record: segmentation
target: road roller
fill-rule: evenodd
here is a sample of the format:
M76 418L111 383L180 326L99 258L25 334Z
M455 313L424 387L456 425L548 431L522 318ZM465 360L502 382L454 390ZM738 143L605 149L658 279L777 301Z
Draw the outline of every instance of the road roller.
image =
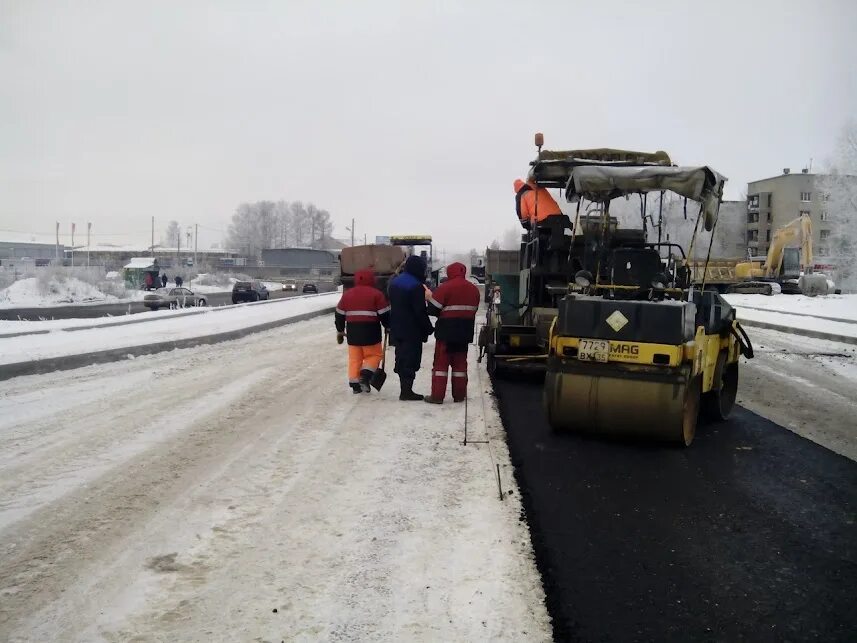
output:
M565 197L570 202L588 201L599 204L600 228L588 248L589 253L558 303L557 314L550 327L544 390L544 406L549 423L556 431L570 431L691 445L701 411L725 420L734 406L738 384L739 356L752 357L752 344L736 318L734 309L714 290L694 281L683 247L665 240L654 242L610 243L610 203L614 198L640 194L642 228L646 226L645 194L671 191L699 205L690 252L691 257L700 227L712 233L716 224L725 178L708 167L677 167L663 152L645 157L596 160L576 158L574 154L554 153L551 177L565 183Z

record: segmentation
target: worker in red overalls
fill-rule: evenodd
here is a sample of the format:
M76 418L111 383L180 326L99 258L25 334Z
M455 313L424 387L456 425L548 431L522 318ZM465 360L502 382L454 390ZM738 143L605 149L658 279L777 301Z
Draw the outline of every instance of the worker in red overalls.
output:
M381 362L383 355L381 327L389 328L390 307L384 294L375 287L374 273L370 270L362 270L355 273L355 286L344 292L335 310L335 323L338 344L342 344L347 332L348 352L348 371L349 385L355 394L371 392L370 381Z
M424 398L427 403L442 404L447 389L448 373L451 366L452 374L452 397L455 402L462 402L466 399L467 379L467 351L474 334L475 318L480 302L479 289L465 278L466 268L464 264L456 262L447 266L447 280L436 289L428 299L428 313L439 317L435 327L436 343L432 376L432 393Z

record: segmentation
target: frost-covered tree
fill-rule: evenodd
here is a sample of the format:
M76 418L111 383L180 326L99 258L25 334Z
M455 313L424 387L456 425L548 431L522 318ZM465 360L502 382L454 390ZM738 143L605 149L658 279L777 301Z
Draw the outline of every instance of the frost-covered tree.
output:
M830 238L824 245L837 268L837 285L847 291L857 291L857 119L851 119L843 126L838 139L835 152L824 174L818 177L816 187L822 201L822 211L830 226Z
M168 224L161 238L161 245L168 247L177 247L180 241L179 238L181 231L180 225L177 221L173 220L168 223Z
M236 210L229 227L227 242L230 247L251 257L259 257L263 249L275 247L311 247L320 243L323 238L332 236L333 228L330 213L312 204L298 201L290 203L281 200L276 202L266 201L240 204Z

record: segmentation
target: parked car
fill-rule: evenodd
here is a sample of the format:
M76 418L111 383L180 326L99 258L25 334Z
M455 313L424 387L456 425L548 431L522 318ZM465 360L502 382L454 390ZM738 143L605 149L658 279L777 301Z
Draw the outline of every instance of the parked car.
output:
M201 295L197 295L188 288L180 287L162 288L151 291L144 295L143 301L143 305L152 310L157 310L161 308L177 308L193 306L207 306L207 299Z
M259 281L239 281L234 284L232 294L232 301L234 305L241 302L269 300L270 294L265 285Z
M307 294L309 293L318 294L319 292L317 285L312 283L305 283L302 289L302 293Z
M290 281L288 282L283 283L283 291L289 291L296 292L297 290L297 286L295 282Z

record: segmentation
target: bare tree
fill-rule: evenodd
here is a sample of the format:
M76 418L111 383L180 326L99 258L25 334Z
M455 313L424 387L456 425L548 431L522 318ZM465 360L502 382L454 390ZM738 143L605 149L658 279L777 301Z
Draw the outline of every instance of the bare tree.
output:
M309 203L305 204L299 201L290 203L281 200L277 202L267 201L240 204L233 215L229 228L227 242L229 246L251 257L260 257L263 249L275 247L287 247L292 246L305 247L320 243L323 238L332 234L333 226L329 212Z

